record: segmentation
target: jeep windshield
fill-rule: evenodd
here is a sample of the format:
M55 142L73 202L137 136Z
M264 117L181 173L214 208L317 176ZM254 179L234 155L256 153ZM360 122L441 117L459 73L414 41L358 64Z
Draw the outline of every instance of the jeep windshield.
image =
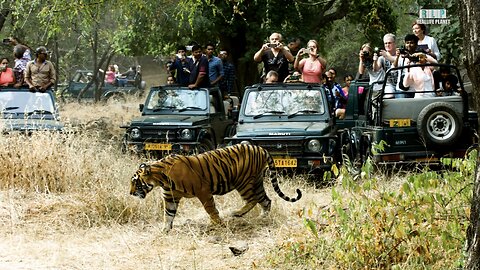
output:
M253 116L255 119L265 115L274 115L278 116L280 111L282 115L288 115L290 118L299 115L316 115L325 113L324 101L322 96L321 89L312 90L308 89L297 90L291 89L264 89L256 91L251 91L246 98L246 104L244 112L245 116Z
M9 115L8 117L13 117L10 115L21 115L22 118L24 115L39 114L52 114L55 110L54 104L51 96L47 93L35 93L19 91L0 91L0 111L4 116Z
M154 111L155 112L165 110L177 110L181 112L185 111L194 110L206 110L207 108L208 95L206 90L191 90L187 88L171 89L166 89L161 88L152 91L146 104L146 108Z

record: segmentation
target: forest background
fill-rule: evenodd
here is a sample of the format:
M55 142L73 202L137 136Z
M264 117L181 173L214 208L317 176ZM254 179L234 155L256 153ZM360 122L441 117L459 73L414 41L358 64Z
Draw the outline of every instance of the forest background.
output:
M51 59L58 67L60 84L67 82L77 69L106 70L109 63L120 64L122 72L135 64L142 64L144 73L149 79L148 84L162 84L165 80L164 63L174 55L177 45L186 45L193 41L203 44L210 42L230 51L231 59L237 70L237 91L259 81L259 66L253 62L253 55L274 31L283 34L285 43L292 38L302 38L304 47L309 39L319 40L321 55L327 59L329 67L335 67L340 75L355 74L358 66L358 52L362 43L371 42L374 46L383 47L382 36L387 33L395 33L398 39L397 46L401 46L405 35L411 32L411 25L419 16L420 8L446 8L451 22L449 25L432 25L429 29L429 34L437 39L446 63L461 63L461 40L457 5L454 0L348 0L302 1L269 0L265 1L243 1L239 0L221 1L169 0L155 1L151 0L131 1L88 0L72 1L55 0L49 1L13 1L1 0L0 26L2 38L15 36L34 49L40 45L46 45L52 53ZM11 48L5 45L0 48L1 55L11 56ZM99 82L102 78L93 78Z
M390 188L378 187L374 176L367 181L353 181L346 173L341 185L352 192L352 202L344 209L345 201L327 208L323 192L311 187L301 187L309 195L300 211L295 205L277 209L269 220L236 221L218 238L204 233L205 217L198 204L185 206L189 214L178 217L179 233L168 237L157 231L161 218L159 196L151 196L144 204L133 200L125 192L125 175L129 175L138 162L116 152L115 134L100 134L100 139L88 129L89 124L102 125L103 116L118 131L118 124L138 113L134 106L116 104L116 110L100 105L93 109L77 104L67 104L63 110L63 118L74 119L87 110L95 120L81 127L85 132L74 136L66 143L59 145L49 136L32 138L31 143L39 149L24 147L24 141L4 138L0 153L8 163L4 163L0 210L0 227L7 231L0 247L2 264L31 265L27 268L11 267L6 269L39 269L38 261L47 265L43 269L84 269L94 263L97 269L137 269L139 260L152 263L144 269L190 269L218 269L217 264L242 265L251 270L261 263L268 265L259 269L271 269L273 264L296 270L300 266L337 263L348 269L371 267L374 261L378 269L385 269L387 265L401 265L397 269L419 269L419 265L431 265L433 269L448 269L480 265L480 243L469 241L469 252L476 255L464 260L464 239L469 220L472 224L468 239L479 239L480 229L478 222L480 199L480 178L478 172L473 186L474 196L470 198L472 185L473 163L464 161L459 164L466 168L453 176L427 172L393 181L382 181L401 191L393 193ZM451 24L429 26L429 34L437 39L445 62L467 67L475 90L480 86L478 32L480 28L478 0L399 0L252 1L244 0L219 1L87 0L72 1L60 0L0 0L0 38L17 37L31 47L46 45L52 53L51 60L56 64L60 83L66 82L76 69L106 70L108 63L118 63L125 71L128 66L141 64L149 85L164 83L164 64L174 53L177 45L195 41L201 44L212 42L230 50L233 61L237 68L238 85L242 87L258 81L259 67L252 60L255 52L272 32L281 32L286 40L296 37L319 40L322 55L342 74L356 72L358 51L362 43L369 42L381 48L384 33L395 33L398 38L397 46L401 46L404 35L411 32L411 26L421 8L446 8ZM250 251L238 259L227 252L233 240L246 239L250 241ZM227 197L220 199L221 209L229 209L235 201ZM12 47L0 46L0 55L11 56ZM286 188L289 192L303 182L302 178ZM340 201L344 193L332 192L334 201ZM326 238L319 235L326 226L330 228ZM143 248L146 246L160 246L161 250ZM28 228L21 234L17 228L24 226ZM272 251L266 261L262 253ZM352 223L351 217L365 217ZM176 254L171 253L172 245L176 245ZM402 213L396 209L414 210ZM192 237L184 232L189 227ZM359 263L363 265L350 265L344 262ZM313 234L305 235L305 227ZM372 200L359 201L370 196ZM96 259L91 260L92 249Z

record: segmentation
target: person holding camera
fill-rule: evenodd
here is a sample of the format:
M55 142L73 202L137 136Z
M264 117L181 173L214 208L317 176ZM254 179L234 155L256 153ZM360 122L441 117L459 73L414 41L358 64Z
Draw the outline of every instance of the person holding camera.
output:
M254 62L263 62L264 68L262 77L270 71L273 70L278 73L278 80L283 82L285 78L289 75L289 62L294 62L294 57L288 49L287 47L282 44L282 35L278 33L272 33L269 38L269 43L263 44L261 48L255 53L254 58Z
M36 58L28 63L25 70L25 81L28 85L31 92L44 92L55 84L56 80L56 73L53 63L47 60L48 54L46 47L40 46L35 51Z
M307 44L307 48L300 49L297 54L295 58L294 65L294 69L300 71L302 74L302 78L303 82L310 83L321 83L322 75L325 71L326 67L326 60L320 57L317 52L318 50L318 44L316 40L310 40ZM308 57L302 59L301 55L305 55Z
M176 82L181 85L184 86L188 86L190 77L190 72L188 68L188 63L186 55L186 46L181 45L177 47L177 54L175 55L175 59L168 66L167 64L167 69L171 72L175 72L176 74Z
M389 33L384 35L383 39L384 49L378 49L379 56L378 60L381 67L385 72L391 68L394 67L393 63L395 62L396 56L396 38L394 34ZM386 78L386 83L385 87L384 92L385 93L384 98L395 98L396 88L398 78L398 74L397 70L392 70Z
M418 41L419 40L417 36L413 34L407 34L404 39L404 48L397 48L395 61L393 66L400 67L407 67L402 69L399 73L399 77L397 87L397 91L404 91L404 97L410 98L424 96L422 95L416 95L415 92L420 91L420 87L423 88L424 84L419 82L421 74L425 74L422 66L422 70L418 70L418 68L411 68L407 66L418 63L424 64L429 63L437 63L437 61L431 56L417 51ZM404 83L408 73L410 75L410 79L408 85ZM412 74L418 74L415 76L417 81L414 85ZM428 67L429 69L434 67Z
M12 45L13 47L14 65L13 70L15 78L15 82L14 87L18 88L22 86L26 86L24 79L24 72L28 62L31 61L31 51L30 47L21 42L18 38L12 37L3 39L3 43L7 45Z
M373 48L371 47L370 43L366 43L362 45L359 54L359 60L358 73L361 75L368 74L369 78L369 85L372 87L373 91L378 93L382 88L382 84L378 82L382 82L385 78L385 70L383 69L379 59L378 51L374 52Z
M408 68L406 72L402 82L404 86L408 87L412 86L415 91L415 98L433 97L436 96L434 89L434 81L432 72L434 68L433 66L417 66ZM431 56L421 52L415 52L410 57L410 64L419 64L436 63L437 61Z

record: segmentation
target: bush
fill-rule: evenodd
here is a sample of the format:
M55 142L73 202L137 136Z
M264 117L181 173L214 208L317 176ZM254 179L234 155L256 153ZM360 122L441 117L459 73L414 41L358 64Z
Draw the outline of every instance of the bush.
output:
M388 182L392 180L377 174L372 177L357 181L343 169L339 186L332 189L333 204L326 209L303 209L305 226L309 236L284 243L279 250L271 253L269 257L270 263L276 267L317 269L321 266L332 269L451 269L462 265L462 249L464 244L469 214L473 180L475 169L476 151L467 158L460 160L443 160L454 168L450 171L433 171L425 168L421 173L408 175L400 181Z

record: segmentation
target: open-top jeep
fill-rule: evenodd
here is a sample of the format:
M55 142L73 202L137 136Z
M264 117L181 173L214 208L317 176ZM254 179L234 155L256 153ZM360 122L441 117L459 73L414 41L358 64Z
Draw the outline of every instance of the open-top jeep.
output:
M0 90L0 109L1 113L0 122L0 132L4 134L19 133L31 134L33 132L45 131L54 132L62 132L64 129L64 124L60 120L58 109L54 93L50 90L43 92L37 92L33 93L27 88L2 87Z
M338 151L338 138L335 132L335 127L324 88L317 84L291 83L289 84L263 84L246 87L242 101L235 135L227 139L233 143L246 143L260 146L268 150L273 157L277 167L296 169L309 172L328 170L335 161Z
M80 92L85 91L82 94L81 99L86 101L94 99L95 95L94 91L95 85L89 84L92 78L93 74L91 70L77 70L68 84L64 89L61 89L60 96L63 100L74 100L78 98ZM136 95L141 96L145 90L146 84L142 79L141 73L137 73L134 80L130 81L129 80L125 86L118 86L120 85L101 82L100 92L101 91L100 99L103 101L112 100L117 100L124 101L128 95ZM88 89L84 90L88 85L90 85Z
M202 88L192 90L186 87L173 86L160 86L151 88L144 104L140 104L141 116L132 120L128 125L121 127L126 129L123 144L125 149L137 153L148 153L158 157L172 152L186 154L199 153L214 149L220 144L224 144L224 138L231 136L234 129L234 122L229 115L229 111L225 107L220 90L216 88Z
M439 163L441 157L463 157L470 148L478 143L478 116L476 112L469 109L468 94L464 88L459 71L455 66L439 64L430 64L437 69L441 68L446 75L455 77L458 82L458 90L450 91L443 90L424 92L415 92L416 96L412 98L403 98L404 92L398 92L393 95L384 92L387 80L381 82L383 86L381 91L375 93L361 81L353 81L349 90L349 103L359 104L354 111L352 107L347 110L347 119L337 121L338 126L342 128L341 138L343 151L355 164L360 165L370 156L376 164L427 163ZM436 88L442 89L440 71L434 71ZM386 76L397 76L395 71L401 72L402 67L389 69ZM417 67L422 67L422 65L411 65L410 68ZM380 146L373 150L374 145ZM403 67L404 73L408 67ZM349 121L349 117L354 121Z

